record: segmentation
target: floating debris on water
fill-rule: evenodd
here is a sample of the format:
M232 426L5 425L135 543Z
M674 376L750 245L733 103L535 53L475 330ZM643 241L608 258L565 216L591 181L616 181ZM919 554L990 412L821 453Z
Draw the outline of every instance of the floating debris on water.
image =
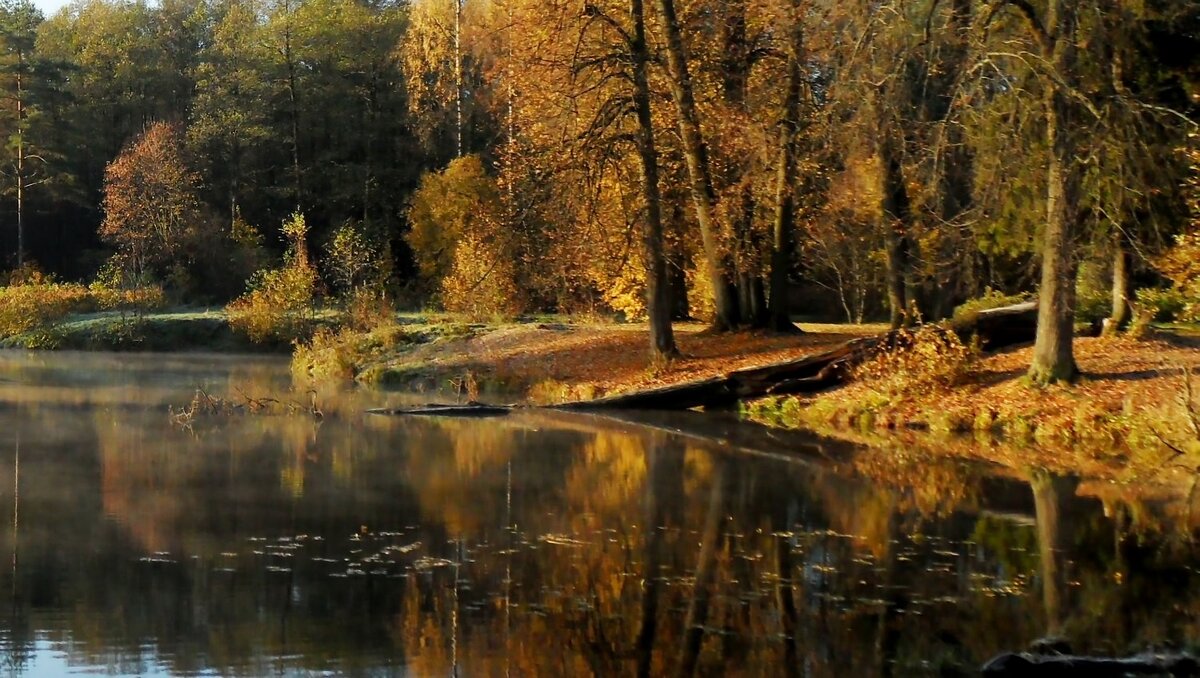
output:
M570 546L574 547L587 545L587 542L577 540L561 534L547 534L539 537L538 540L545 543L558 546Z
M453 565L453 561L439 558L423 557L413 562L414 569L421 570L426 570Z

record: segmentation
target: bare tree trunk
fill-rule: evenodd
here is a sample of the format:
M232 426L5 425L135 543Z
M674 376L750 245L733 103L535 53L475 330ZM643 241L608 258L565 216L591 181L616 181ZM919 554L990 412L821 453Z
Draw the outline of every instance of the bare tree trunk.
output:
M884 137L879 146L882 175L882 206L881 215L884 221L884 230L886 246L886 285L890 311L890 322L893 329L911 324L912 320L906 306L906 285L910 256L907 228L910 217L910 205L897 146L898 142L889 130L882 132Z
M455 63L454 67L455 89L456 87L455 102L456 128L455 126L456 153L455 158L461 158L464 154L464 115L463 108L464 102L463 59L461 44L461 37L464 0L454 0L455 7L453 45Z
M783 120L780 131L780 158L776 181L776 212L774 220L770 281L770 329L778 331L799 331L789 318L788 276L794 244L795 212L794 176L798 162L797 136L799 131L803 88L803 71L801 61L804 47L803 24L797 3L793 1L792 36L788 59L788 81Z
M630 11L635 26L630 46L633 60L634 78L634 98L638 121L638 147L641 164L642 188L646 212L646 221L643 231L643 248L647 277L647 308L650 326L652 362L657 365L669 362L677 353L671 322L672 308L664 248L661 195L659 180L658 155L655 144L648 75L649 52L646 37L644 0L630 0Z
M292 44L292 9L290 4L285 3L284 10L288 15L284 35L283 55L286 63L288 77L287 81L291 118L291 143L294 189L297 212L302 212L302 176L299 151L299 130L298 79Z
M1112 306L1110 318L1106 321L1104 329L1105 335L1114 335L1125 328L1131 320L1132 268L1132 263L1126 235L1119 230L1114 236L1113 277L1112 284Z
M1029 376L1034 383L1043 384L1073 381L1078 375L1073 349L1075 278L1076 266L1073 241L1073 222L1076 217L1077 190L1074 152L1071 148L1067 97L1058 83L1046 83L1043 97L1046 119L1046 140L1049 151L1048 164L1047 214L1043 237L1038 331ZM1053 31L1053 38L1046 34L1043 44L1049 47L1052 66L1060 77L1068 75L1072 64L1074 11L1066 0L1050 0L1047 11L1046 31Z
M16 182L17 224L18 241L17 246L17 265L19 270L24 267L25 245L24 220L24 190L26 186L25 168L24 119L25 115L22 78L24 65L24 52L18 51L18 63L16 75L17 142L17 171Z
M731 282L726 259L721 249L714 216L716 197L707 149L702 132L680 26L673 0L656 0L667 37L668 59L671 87L678 114L678 122L690 179L690 187L707 261L707 271L711 281L716 312L713 328L722 331L732 330L736 327L738 315L736 297L729 288Z

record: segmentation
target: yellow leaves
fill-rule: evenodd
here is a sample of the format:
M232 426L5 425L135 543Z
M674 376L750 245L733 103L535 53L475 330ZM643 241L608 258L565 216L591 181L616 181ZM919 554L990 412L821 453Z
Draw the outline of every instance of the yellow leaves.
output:
M447 311L464 314L474 319L507 318L517 316L523 309L522 294L517 285L514 267L506 252L473 233L468 233L455 245L450 270L440 283L441 299Z
M499 191L494 178L488 175L480 158L473 155L457 159L441 172L426 174L412 199L408 215L411 228L408 241L413 250L422 274L428 279L436 281L447 275L453 262L457 243L468 233L474 233L478 237L497 227L501 209Z
M291 240L282 268L259 271L252 280L249 292L233 302L226 308L231 326L247 335L255 342L264 342L272 339L295 340L302 334L311 316L318 278L316 270L310 263L304 239L308 229L303 215L295 214L283 226L283 233Z
M963 343L953 332L937 326L924 325L913 331L899 330L893 346L879 351L871 358L854 369L854 378L863 381L869 388L889 396L919 396L961 385L974 370L978 356L975 350Z

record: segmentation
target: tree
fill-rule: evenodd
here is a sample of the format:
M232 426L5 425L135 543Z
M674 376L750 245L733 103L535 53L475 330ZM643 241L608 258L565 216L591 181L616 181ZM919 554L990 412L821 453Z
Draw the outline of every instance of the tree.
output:
M702 238L715 308L714 329L726 331L736 328L738 321L737 301L730 288L732 283L718 237L716 221L714 215L717 200L707 146L701 126L681 27L673 0L656 0L663 28L666 33L667 52L672 96L676 106L678 124L689 176L691 195Z
M426 143L436 149L439 135L449 127L453 159L473 151L467 128L467 103L468 77L474 82L478 76L471 64L467 63L468 44L464 34L471 24L466 0L421 0L412 4L411 25L400 47L409 95L410 113L416 118Z
M250 176L250 156L270 137L268 96L269 84L265 78L264 53L259 49L258 18L254 6L243 0L231 0L220 7L211 42L204 51L197 69L197 93L191 109L190 122L187 132L190 144L206 162L205 170L210 182L223 185L231 229L239 210L239 205Z
M776 182L776 209L773 233L773 244L770 277L770 315L769 326L776 331L798 331L789 318L788 280L794 246L793 241L796 212L794 184L796 180L794 176L798 166L799 142L804 88L805 84L803 71L804 43L803 0L791 0L790 37L787 52L787 89L780 129L778 176Z
M37 64L37 58L34 53L37 27L43 20L41 12L29 0L14 0L0 5L0 39L5 50L3 68L4 75L11 79L11 84L5 89L14 109L14 123L8 145L15 156L12 162L13 191L16 199L17 227L17 267L24 267L26 246L25 229L25 191L45 181L46 174L39 166L45 163L45 158L37 152L31 153L27 137L30 129L29 120L32 108L29 93L32 88L30 81Z
M670 284L667 276L662 219L662 206L658 167L658 153L655 143L648 69L650 59L646 34L646 15L643 0L631 0L630 8L633 30L629 43L633 74L632 96L638 122L637 145L641 163L643 199L645 203L645 222L643 226L643 256L646 269L646 294L650 325L652 362L660 364L672 359L677 353L671 322Z
M105 217L100 229L100 236L128 259L135 279L141 281L152 275L163 275L199 220L199 202L197 196L198 176L189 169L183 160L180 131L176 126L166 123L155 123L125 149L108 167L105 173L104 207Z
M1033 40L1039 65L1046 160L1046 210L1041 239L1041 275L1038 328L1030 377L1036 384L1074 381L1078 373L1073 350L1076 256L1074 239L1078 220L1080 169L1072 127L1077 120L1075 94L1079 8L1076 3L1063 0L1050 0L1041 14L1030 4L1013 0L1003 0L992 5L991 13L1012 7L1024 21Z

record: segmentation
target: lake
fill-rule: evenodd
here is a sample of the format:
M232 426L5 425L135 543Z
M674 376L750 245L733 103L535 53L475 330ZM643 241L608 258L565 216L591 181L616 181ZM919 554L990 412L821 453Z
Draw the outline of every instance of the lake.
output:
M773 432L712 415L626 415L611 417L530 412L499 419L455 420L373 417L364 409L414 401L410 395L291 393L286 362L265 358L0 352L0 660L8 672L50 676L71 672L123 675L602 676L661 674L822 676L965 675L991 656L1052 634L1068 637L1076 651L1110 654L1195 644L1200 617L1200 557L1178 503L1076 480L860 451L798 433ZM293 414L199 416L189 428L172 421L167 408L186 406L197 389L234 403L274 398Z

